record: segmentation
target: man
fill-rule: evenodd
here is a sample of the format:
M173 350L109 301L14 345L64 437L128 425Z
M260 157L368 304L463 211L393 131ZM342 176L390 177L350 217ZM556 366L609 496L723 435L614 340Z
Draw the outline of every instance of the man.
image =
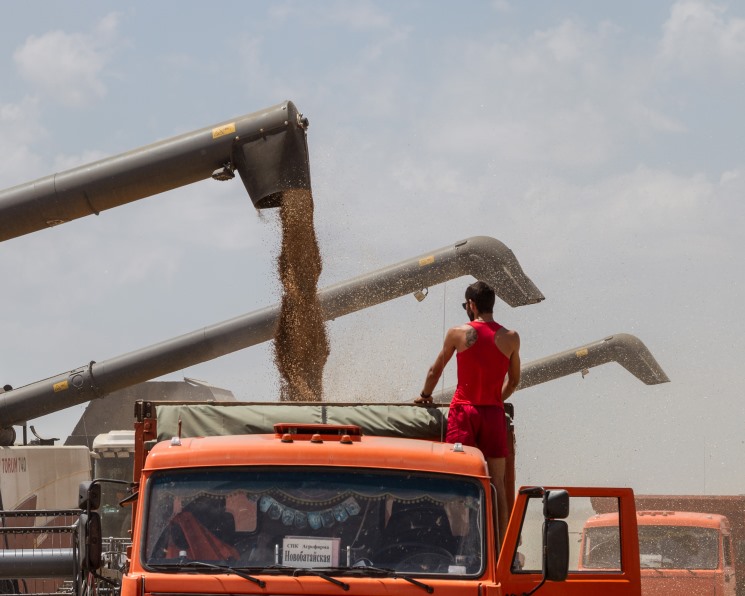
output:
M433 392L445 367L455 351L458 365L458 382L449 410L446 441L477 447L483 452L497 496L499 535L501 544L509 517L504 479L506 457L509 453L506 422L503 403L517 388L520 378L519 336L517 332L506 329L493 320L495 294L492 288L482 281L477 281L466 289L464 307L471 323L448 329L442 349L429 370L420 396L414 403L431 403Z

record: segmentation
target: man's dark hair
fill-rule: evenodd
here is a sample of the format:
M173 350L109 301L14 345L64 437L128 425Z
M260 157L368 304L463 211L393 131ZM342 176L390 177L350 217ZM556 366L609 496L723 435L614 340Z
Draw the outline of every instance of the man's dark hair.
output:
M472 300L475 304L479 312L487 314L493 313L493 308L495 301L495 292L489 285L482 281L477 281L467 287L465 294L466 300Z

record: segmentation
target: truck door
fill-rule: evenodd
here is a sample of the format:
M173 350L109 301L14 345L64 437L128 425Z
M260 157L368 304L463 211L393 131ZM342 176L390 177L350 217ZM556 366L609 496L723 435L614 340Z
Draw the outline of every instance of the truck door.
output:
M641 594L639 551L633 491L629 489L562 487L570 496L569 516L565 519L569 529L569 568L566 580L561 582L546 581L537 591L538 596L565 595L581 596L602 594L606 596L636 596ZM544 554L543 539L544 510L542 498L535 490L521 489L517 497L498 562L497 571L503 594L507 595L528 593L541 583L551 552ZM600 528L604 530L593 537L592 543L582 541L582 530L587 520L600 513L618 513L618 521L615 526ZM555 486L545 490L556 490Z

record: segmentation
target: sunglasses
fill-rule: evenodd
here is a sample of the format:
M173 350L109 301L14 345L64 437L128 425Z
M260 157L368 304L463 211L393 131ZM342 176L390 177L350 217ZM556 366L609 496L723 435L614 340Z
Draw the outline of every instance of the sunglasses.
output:
M463 302L462 305L463 309L466 310L467 308L467 302Z

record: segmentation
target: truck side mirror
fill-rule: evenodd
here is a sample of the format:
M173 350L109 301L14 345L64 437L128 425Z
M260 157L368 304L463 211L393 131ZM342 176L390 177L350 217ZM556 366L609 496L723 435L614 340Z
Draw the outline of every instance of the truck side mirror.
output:
M736 544L736 557L738 560L742 560L745 556L745 540L739 540Z
M561 520L546 519L544 523L544 567L545 579L549 581L562 581L566 580L568 574L569 560L569 537L568 526L566 522Z
M101 520L100 516L96 511L88 513L81 513L79 521L78 530L79 562L80 568L85 571L90 571L98 569L101 565L102 559L102 543Z
M568 524L562 520L569 515L569 493L565 490L549 490L543 494L543 504L544 524L543 528L544 580L553 581L564 581L568 575L569 559L569 539Z
M569 513L569 505L570 501L568 492L565 490L548 490L544 495L543 499L544 509L543 514L545 519L564 519L568 517Z
M101 487L99 483L94 481L82 481L79 486L78 508L86 511L95 510L99 508L101 500Z

